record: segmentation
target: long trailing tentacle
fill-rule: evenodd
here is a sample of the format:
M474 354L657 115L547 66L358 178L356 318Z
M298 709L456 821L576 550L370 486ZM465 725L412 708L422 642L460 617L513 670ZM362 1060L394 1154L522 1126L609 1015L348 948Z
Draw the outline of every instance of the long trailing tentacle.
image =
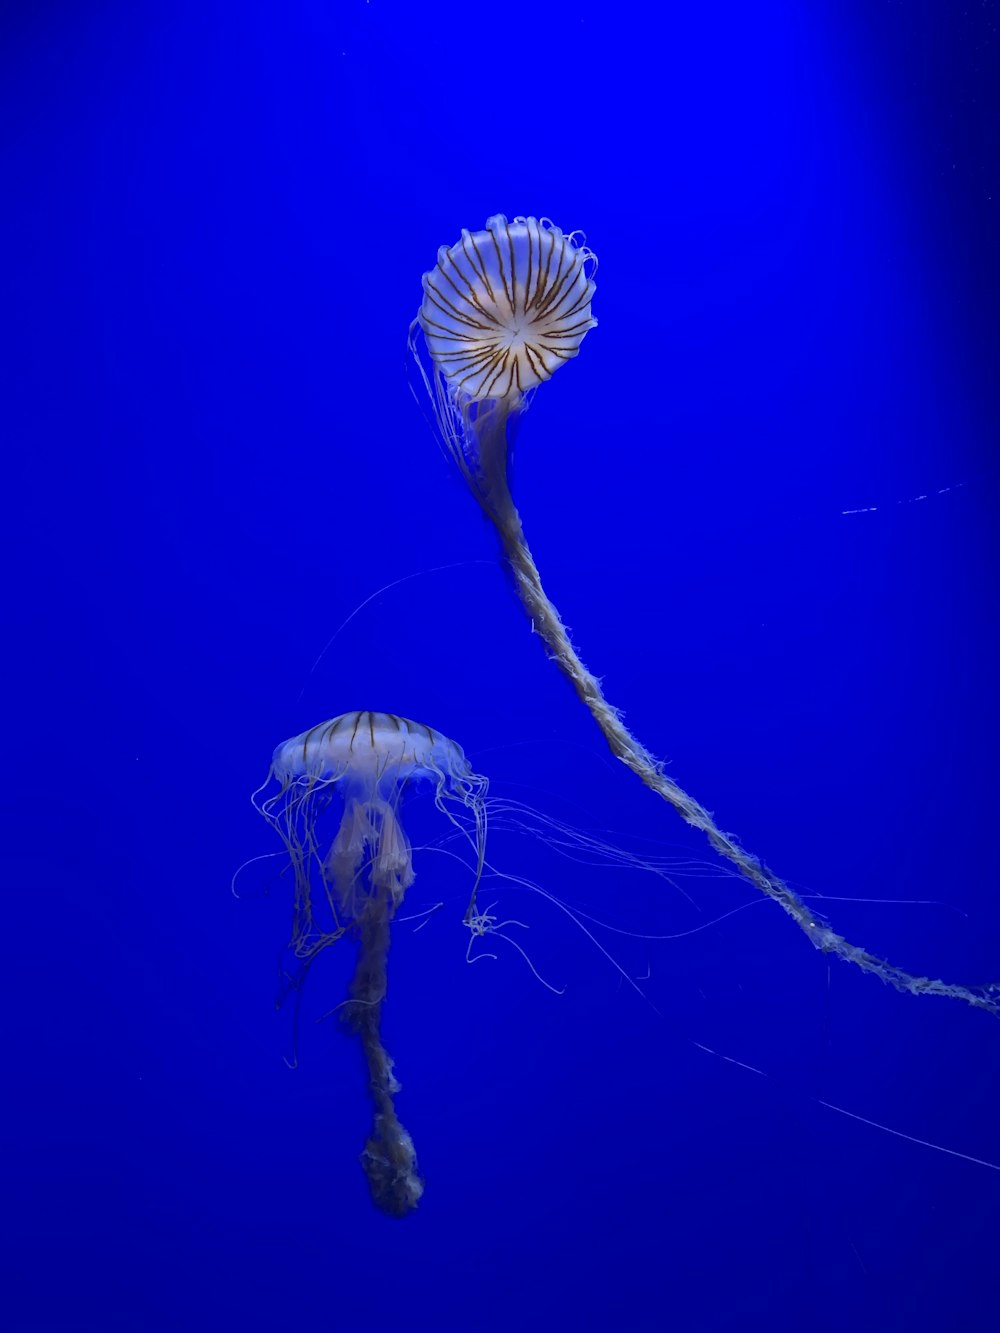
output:
M720 829L711 813L666 773L663 766L628 729L619 712L607 701L598 678L585 665L573 645L559 612L546 594L510 491L507 475L505 433L516 424L520 411L508 405L471 417L452 399L445 412L439 409L448 396L443 375L432 370L439 426L448 448L482 510L496 530L519 597L534 630L593 717L613 755L634 772L645 785L672 806L684 821L704 834L715 851L795 921L817 949L852 964L904 993L949 997L1000 1017L1000 982L977 988L912 974L839 935L762 861L744 849L733 835ZM419 364L418 352L411 340L411 348Z
M606 700L599 680L587 668L576 651L555 606L546 595L519 518L508 491L508 505L495 524L524 609L552 657L596 721L612 753L679 814L685 822L704 833L714 850L787 913L820 951L838 957L905 993L953 998L1000 1017L1000 985L972 988L910 973L844 938L835 931L764 863L744 849L734 836L719 829L711 813L665 773L664 768L627 728L619 712Z

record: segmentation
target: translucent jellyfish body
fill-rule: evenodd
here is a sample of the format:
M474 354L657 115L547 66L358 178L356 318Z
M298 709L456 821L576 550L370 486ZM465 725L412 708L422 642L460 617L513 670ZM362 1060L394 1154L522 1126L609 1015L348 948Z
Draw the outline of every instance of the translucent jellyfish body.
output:
M362 711L341 715L277 746L269 777L280 789L258 806L284 840L294 874L295 894L291 948L305 971L321 951L348 933L358 940L358 954L348 1000L341 1009L344 1022L360 1037L367 1061L375 1122L361 1158L377 1205L392 1216L403 1216L417 1205L423 1189L412 1140L396 1115L393 1098L399 1087L380 1035L381 1010L386 994L390 923L414 878L411 849L401 815L406 791L417 785L432 785L435 805L471 843L480 867L484 854L486 781L473 772L460 747L435 730L389 713Z

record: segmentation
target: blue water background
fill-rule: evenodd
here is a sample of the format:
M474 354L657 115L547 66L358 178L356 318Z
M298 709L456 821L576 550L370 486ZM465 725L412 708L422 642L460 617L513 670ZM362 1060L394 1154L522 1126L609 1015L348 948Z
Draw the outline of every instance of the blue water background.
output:
M13 1330L387 1329L823 1333L999 1328L1000 1175L822 1108L821 1099L903 1133L999 1164L1000 1025L958 1004L906 997L815 953L793 924L732 879L679 868L672 885L639 870L578 865L532 839L498 834L495 861L617 928L676 940L594 931L644 997L563 913L510 885L493 894L553 995L510 947L468 966L464 869L419 849L409 908L444 907L396 929L384 1029L428 1188L416 1214L400 1223L374 1211L357 1160L370 1120L358 1050L326 1013L345 995L351 949L333 950L309 978L294 1070L292 1014L273 1005L291 902L277 861L234 869L277 846L248 801L278 741L343 710L388 709L433 725L461 744L494 791L648 854L706 860L706 847L615 761L526 623L486 525L437 446L408 387L404 340L437 249L499 210L583 228L598 255L597 328L523 419L515 462L515 495L547 588L612 701L669 772L800 891L854 899L827 905L836 929L913 971L974 983L1000 979L997 835L998 278L997 7L948 5L468 6L296 2L286 5L12 4L3 17L7 342L4 438L10 476L11 782L27 801L6 836L10 1002L1 1327ZM419 801L411 812L415 843L442 832Z

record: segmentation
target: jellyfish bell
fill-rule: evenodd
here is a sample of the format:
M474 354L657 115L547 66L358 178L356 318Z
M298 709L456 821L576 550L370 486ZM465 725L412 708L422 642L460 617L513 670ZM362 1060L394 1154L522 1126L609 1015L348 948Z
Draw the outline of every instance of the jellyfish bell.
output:
M391 789L408 780L426 778L453 790L473 777L472 769L459 745L433 729L390 713L364 711L343 714L278 745L273 755L272 774L283 786L320 781L341 781L352 794L364 793L388 795Z
M282 743L275 751L269 776L279 788L258 807L280 834L289 855L295 886L291 948L304 974L322 951L348 933L358 940L358 956L347 1002L342 1007L343 1021L360 1037L368 1066L369 1088L375 1107L374 1127L361 1158L377 1205L390 1215L401 1216L415 1208L423 1189L411 1138L396 1116L393 1098L399 1086L392 1073L392 1061L381 1042L381 1008L386 995L390 924L414 877L411 846L400 812L408 788L431 784L435 805L471 844L480 873L484 860L486 780L474 773L461 748L438 731L390 713L359 711L341 715ZM331 836L327 815L333 814L336 830ZM474 882L469 911L474 911L476 886Z
M591 314L596 258L580 232L565 233L549 219L493 215L482 231L463 230L456 244L440 247L435 268L423 275L423 301L411 331L410 346L431 401L440 436L480 504L498 525L509 520L512 507L505 477L510 426L527 407L535 390L578 353L584 336L597 322ZM421 361L415 340L419 330L431 362L429 370Z
M473 233L463 228L459 242L439 250L436 268L423 275L424 298L418 315L430 354L454 393L470 401L512 398L548 380L563 363L577 355L584 335L597 322L591 315L593 256L575 233L567 235L547 219L517 217L511 222L501 213L488 219L485 230Z
M460 746L436 730L390 713L363 711L340 715L280 744L274 752L271 773L281 791L263 806L265 814L278 825L290 853L302 893L311 900L311 883L316 866L337 891L343 917L351 919L360 881L374 896L388 892L394 912L414 878L409 841L400 817L401 802L406 789L430 783L436 807L467 834L466 824L458 825L454 812L457 806L472 814L475 831L472 840L480 863L483 856L486 780L474 773ZM340 796L342 813L337 835L324 853L316 819Z
M414 878L409 840L398 814L401 796L406 786L428 781L434 785L436 803L445 808L448 800L474 806L485 784L475 776L460 747L439 732L393 714L367 711L343 714L282 743L275 751L271 771L284 793L295 794L283 804L286 838L295 861L316 841L315 816L327 807L333 792L342 797L342 816L337 834L321 864L322 873L337 891L342 915L355 916L360 867L369 864L368 887L374 896L388 891L394 912Z

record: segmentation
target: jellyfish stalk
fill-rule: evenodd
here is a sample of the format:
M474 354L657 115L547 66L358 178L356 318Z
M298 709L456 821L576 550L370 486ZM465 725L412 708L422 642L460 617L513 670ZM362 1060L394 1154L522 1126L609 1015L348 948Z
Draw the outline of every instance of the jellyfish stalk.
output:
M416 1206L423 1191L423 1182L417 1171L416 1155L412 1139L397 1117L393 1098L400 1086L392 1072L393 1062L382 1042L380 1033L382 1004L385 996L390 914L385 896L374 896L358 924L360 945L357 965L350 989L351 997L344 1009L344 1019L360 1037L368 1067L370 1092L376 1109L373 1129L362 1155L362 1161L374 1199L382 1210L394 1216L403 1216Z
M436 267L423 277L424 298L408 343L431 403L438 434L476 500L496 530L518 594L532 627L593 717L612 753L692 827L701 831L718 854L791 917L818 950L852 964L904 993L950 997L1000 1017L1000 984L974 988L912 974L840 936L779 877L718 826L712 814L666 774L664 766L633 735L575 649L557 609L546 594L511 493L507 462L512 433L538 386L578 352L584 335L597 323L591 314L596 260L580 233L565 234L547 219L493 216L483 232L463 231L457 244L439 249ZM431 365L421 356L418 335L422 335Z
M361 1158L376 1205L392 1216L404 1216L416 1206L425 1186L418 1173L413 1140L396 1113L394 1097L401 1087L393 1074L393 1062L381 1040L381 1017L387 990L387 967L391 922L397 907L414 877L406 838L388 802L373 801L363 808L353 801L347 807L327 865L339 901L352 907L350 913L358 943L358 953L348 999L342 1009L342 1020L360 1039L367 1065L369 1092L375 1108L374 1123ZM366 891L358 894L359 878L364 875L369 846L375 851L368 865Z

